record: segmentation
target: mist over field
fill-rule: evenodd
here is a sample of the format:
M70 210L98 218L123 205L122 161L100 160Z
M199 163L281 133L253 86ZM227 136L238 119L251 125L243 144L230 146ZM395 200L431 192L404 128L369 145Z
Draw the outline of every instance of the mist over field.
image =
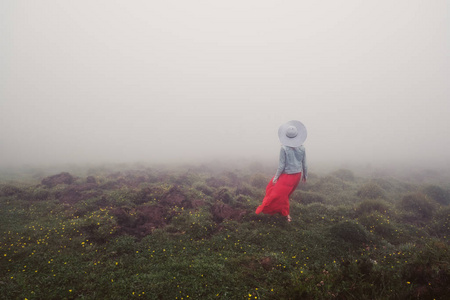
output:
M5 299L447 299L450 294L450 2L409 0L281 1L268 0L62 1L13 1L0 1L0 295ZM280 144L277 134L279 126L290 120L300 120L309 130L305 145L308 164L307 180L294 187L280 215L258 210L285 190L282 176L277 184L271 180L277 169Z
M259 161L276 164L279 150L278 127L285 122L294 119L302 121L309 131L305 145L310 165L393 164L447 169L450 159L450 83L450 25L448 1L165 1L84 1L66 2L44 1L1 1L0 9L0 166L84 163L120 163L124 162L177 163L217 160L242 162Z

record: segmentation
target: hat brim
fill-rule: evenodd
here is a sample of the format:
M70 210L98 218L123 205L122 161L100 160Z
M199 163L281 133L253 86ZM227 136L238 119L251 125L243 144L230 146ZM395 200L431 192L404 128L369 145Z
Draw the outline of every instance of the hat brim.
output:
M292 147L298 147L302 145L305 141L307 137L307 132L306 128L302 122L296 120L292 120L280 126L278 132L279 139L282 145ZM290 126L295 126L297 129L297 134L298 135L293 138L289 138L286 134L287 130Z

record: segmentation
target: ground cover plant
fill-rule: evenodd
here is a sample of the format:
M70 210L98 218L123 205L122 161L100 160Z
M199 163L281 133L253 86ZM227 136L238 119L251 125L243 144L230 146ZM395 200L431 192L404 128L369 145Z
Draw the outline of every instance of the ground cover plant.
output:
M372 176L359 176L346 169L310 175L306 184L300 186L291 197L291 224L280 216L255 215L254 211L261 201L272 170L253 163L249 168L214 168L210 166L137 166L103 167L54 172L35 170L23 175L2 176L0 183L0 294L3 299L443 299L450 294L450 264L449 241L450 227L448 186L440 182L429 183L408 178L391 178Z

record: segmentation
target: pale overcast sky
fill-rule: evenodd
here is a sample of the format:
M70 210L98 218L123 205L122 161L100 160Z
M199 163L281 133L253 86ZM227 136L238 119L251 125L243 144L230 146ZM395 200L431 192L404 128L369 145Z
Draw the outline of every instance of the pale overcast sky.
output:
M418 163L435 162L448 165L450 161L450 2L445 0L345 1L194 0L162 1L48 1L2 0L0 7L0 165L39 163L166 161L190 161L194 159L227 158L262 159L266 161L277 161L279 148L277 130L282 123L294 119L302 121L308 129L308 138L305 143L310 164L326 161L349 161L375 163L381 161L392 161Z

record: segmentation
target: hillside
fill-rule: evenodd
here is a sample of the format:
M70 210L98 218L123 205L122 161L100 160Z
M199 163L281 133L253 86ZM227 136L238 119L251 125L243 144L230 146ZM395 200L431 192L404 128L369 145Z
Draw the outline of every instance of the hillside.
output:
M51 174L35 171L14 176L2 175L0 185L0 293L4 299L321 299L441 299L450 293L450 261L449 244L450 228L449 187L444 180L432 182L412 177L408 178L386 174L359 175L348 169L338 169L330 172L310 175L306 184L301 184L291 199L291 224L280 216L254 215L255 208L261 203L266 185L271 176L270 169L256 164L245 169L216 169L208 165L174 167L162 166L102 167ZM440 174L429 173L436 179Z

